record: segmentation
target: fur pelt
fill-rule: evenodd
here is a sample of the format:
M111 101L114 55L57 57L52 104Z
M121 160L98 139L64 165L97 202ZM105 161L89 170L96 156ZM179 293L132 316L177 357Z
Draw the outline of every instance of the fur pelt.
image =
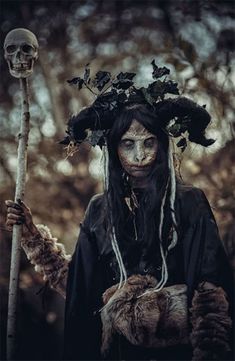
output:
M186 288L186 285L176 285L164 288L158 292L152 292L137 298L145 291L156 286L157 282L155 278L149 275L144 276L140 275L132 275L127 281L119 290L116 284L104 292L103 297L104 306L101 312L101 317L103 325L102 342L102 346L101 351L104 356L108 352L115 334L122 334L131 344L147 347L152 347L161 348L181 344L187 344L189 340Z
M220 287L215 286L206 282L206 284L200 284L194 295L192 302L192 307L190 310L191 314L192 330L190 337L193 348L193 360L197 361L204 360L223 360L227 359L227 354L230 350L229 342L231 334L232 321L228 314L229 305L227 299L225 291Z
M51 233L48 227L43 225L37 225L39 233L35 236L30 239L22 239L22 246L27 256L27 257L34 266L36 271L43 275L43 279L49 282L50 286L61 294L65 299L66 293L66 288L68 269L68 264L72 256L66 254L63 244L57 242L57 239L52 237Z

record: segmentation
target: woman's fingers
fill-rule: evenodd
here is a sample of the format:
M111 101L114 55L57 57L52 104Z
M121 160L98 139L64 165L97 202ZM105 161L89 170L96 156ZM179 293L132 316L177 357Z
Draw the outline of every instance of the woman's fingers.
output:
M24 211L31 213L29 206L28 208L27 206L21 199L17 199L17 203L18 202L20 206L23 210Z
M7 212L10 213L20 214L21 213L25 215L25 216L30 215L31 217L31 212L29 208L28 208L24 202L19 199L17 201L18 203L15 202L11 200L6 200L5 203L7 207Z
M7 216L6 225L10 231L15 224L24 224L23 231L24 234L29 233L32 235L38 234L38 230L36 226L34 225L30 208L28 208L24 202L19 199L17 199L17 203L11 200L6 200L5 203L7 207Z
M7 216L6 225L9 230L12 230L12 227L16 224L18 225L26 223L25 222L25 217L24 212L21 206L11 200L6 200L5 203L7 207Z
M6 225L9 229L9 227L11 228L15 225L20 225L24 223L24 219L20 219L20 218L18 219L8 218L6 222Z
M24 221L25 219L24 215L20 214L9 213L7 217L7 219L17 220Z
M22 210L22 207L18 204L11 200L6 200L5 203L8 209L10 207L18 210Z
M25 217L19 215L11 214L13 213L9 214L8 214L6 222L6 225L11 227L16 224L18 225L26 223L25 222Z
M12 207L8 207L7 209L7 213L10 214L16 214L17 215L24 214L22 209L17 209Z

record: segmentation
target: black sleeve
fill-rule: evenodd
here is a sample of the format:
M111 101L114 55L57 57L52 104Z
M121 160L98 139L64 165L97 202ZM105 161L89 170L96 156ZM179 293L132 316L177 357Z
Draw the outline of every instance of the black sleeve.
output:
M220 238L217 225L209 204L205 195L199 188L194 188L190 191L186 192L181 201L182 215L183 213L182 221L184 225L183 247L184 257L184 266L186 282L188 286L189 300L192 298L194 289L197 287L200 282L207 281L223 288L231 299L232 295L233 281L232 272L225 250Z
M79 238L69 268L66 295L65 322L64 353L64 359L89 360L100 359L101 329L101 322L98 310L101 308L101 295L99 265L96 245L90 231L90 205L87 210L83 224L81 227Z

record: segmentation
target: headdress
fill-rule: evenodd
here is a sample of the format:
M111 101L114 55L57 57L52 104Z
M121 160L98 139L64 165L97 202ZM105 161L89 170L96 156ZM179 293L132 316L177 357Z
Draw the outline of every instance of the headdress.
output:
M170 94L179 95L178 84L167 78L170 73L169 69L165 67L158 67L153 59L152 64L153 69L152 74L154 81L146 87L137 88L134 84L133 80L135 73L124 72L119 73L116 77L112 78L111 73L106 71L98 71L93 79L90 76L90 69L86 66L83 78L78 77L68 80L68 84L76 86L79 90L86 88L96 95L95 101L90 105L68 120L67 135L60 143L78 145L84 141L89 141L93 146L98 145L102 147L105 143L105 137L114 124L116 118L124 108L132 104L144 104L154 113L158 126L168 133L169 136L181 138L177 144L183 151L187 145L187 140L185 134L188 131L188 140L202 145L206 147L214 143L214 139L207 139L205 136L205 130L211 118L204 105L200 106L191 100L184 97L171 98L165 99L165 94Z
M106 138L115 121L122 111L126 108L136 104L143 104L153 113L157 126L172 137L181 137L177 144L183 152L187 145L186 133L188 133L188 140L199 144L206 147L214 143L214 139L207 139L205 135L205 130L211 119L204 106L200 106L191 100L181 96L165 99L166 94L179 95L178 84L167 78L170 73L169 69L165 67L158 67L153 59L152 64L153 69L152 74L154 81L146 87L137 88L134 84L133 79L136 74L127 72L121 72L114 79L108 71L98 71L93 80L90 76L90 69L86 66L83 78L77 77L67 81L68 83L75 86L80 90L83 88L87 88L96 95L95 101L89 106L70 118L68 122L67 135L61 143L67 145L79 146L82 142L87 141L94 146L98 145L102 148L106 143ZM175 211L176 183L172 152L168 148L168 161L169 177L161 204L160 214L159 231L160 249L162 260L162 272L161 279L153 291L160 291L166 283L168 278L168 273L166 261L167 252L177 244L177 237ZM164 210L168 192L169 196L170 208L173 226L172 239L165 252L164 250L162 236L164 220ZM111 242L120 270L120 276L119 289L127 279L127 275L119 248L114 225L112 223L111 234ZM108 153L105 146L104 151L106 155L105 187L108 191ZM95 94L98 90L99 94Z

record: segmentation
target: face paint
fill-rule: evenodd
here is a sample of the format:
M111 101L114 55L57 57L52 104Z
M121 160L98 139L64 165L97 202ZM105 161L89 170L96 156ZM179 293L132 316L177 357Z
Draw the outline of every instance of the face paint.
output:
M122 137L119 143L118 148L118 153L119 159L123 168L131 177L136 178L145 178L149 174L152 169L155 160L157 155L157 149L158 145L156 136L148 131L142 124L135 120L133 120L130 127L127 131Z

